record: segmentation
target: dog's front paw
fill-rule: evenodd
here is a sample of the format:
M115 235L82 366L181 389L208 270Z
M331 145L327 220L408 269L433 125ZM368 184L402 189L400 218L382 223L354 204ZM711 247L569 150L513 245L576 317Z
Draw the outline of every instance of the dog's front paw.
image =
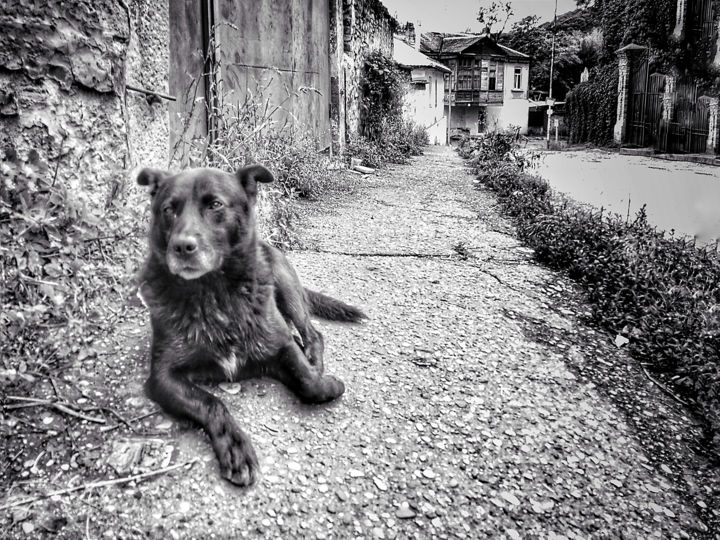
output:
M258 461L249 438L238 428L234 426L225 426L224 430L213 438L213 444L219 463L221 476L234 484L241 486L249 486L255 482L258 469Z
M345 390L345 386L343 381L331 375L325 375L319 379L320 385L318 402L325 402L333 400L341 396Z

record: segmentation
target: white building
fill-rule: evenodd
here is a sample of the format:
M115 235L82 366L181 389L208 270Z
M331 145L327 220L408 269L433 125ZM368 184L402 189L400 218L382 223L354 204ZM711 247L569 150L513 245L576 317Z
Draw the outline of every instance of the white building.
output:
M451 72L449 68L435 61L423 54L400 39L394 38L394 59L399 65L410 73L409 88L405 96L404 111L406 117L427 128L430 144L446 144L447 132L447 121L444 104L445 75Z
M518 125L522 134L527 133L530 102L528 98L530 57L498 43L488 34L444 34L431 32L422 35L422 51L447 66L452 70L445 89L445 102L448 107L451 134L476 134L486 131L499 130Z

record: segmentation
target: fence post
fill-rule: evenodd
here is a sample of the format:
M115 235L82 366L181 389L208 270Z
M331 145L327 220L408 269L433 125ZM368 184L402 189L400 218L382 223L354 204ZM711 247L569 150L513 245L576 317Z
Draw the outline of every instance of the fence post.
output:
M668 122L672 120L674 111L675 101L675 96L674 96L676 85L676 77L673 75L665 75L665 82L664 93L662 99L663 110L662 111L662 120Z
M615 142L620 144L625 140L627 107L629 98L628 84L629 82L629 58L626 50L621 50L617 52L618 58L618 96L616 121L613 132Z
M710 154L715 154L718 143L718 123L719 101L718 97L708 98L709 114L709 118L708 135L706 148L706 152Z
M678 0L676 8L676 22L672 36L679 40L683 40L685 33L685 26L687 6L687 0Z
M616 51L618 58L618 97L616 122L613 131L613 138L616 143L621 144L626 140L627 118L631 87L631 75L635 62L636 57L645 52L648 48L634 44L630 44Z

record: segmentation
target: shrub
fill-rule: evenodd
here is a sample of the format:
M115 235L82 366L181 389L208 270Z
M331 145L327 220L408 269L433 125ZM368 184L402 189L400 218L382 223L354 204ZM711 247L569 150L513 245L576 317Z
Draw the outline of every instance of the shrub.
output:
M720 306L720 256L715 248L699 249L687 241L664 235L648 224L644 209L631 221L556 199L545 181L526 172L528 157L515 141L508 150L509 134L500 134L462 143L460 153L474 162L480 184L495 191L503 207L515 220L520 239L534 249L536 259L554 269L562 270L581 285L593 310L594 321L614 334L621 334L628 339L630 352L657 371L662 372L686 395L695 400L716 430L720 429Z
M422 147L430 143L426 129L410 120L403 118L402 111L403 85L403 75L397 63L391 58L378 51L374 51L367 54L362 72L360 112L360 135L350 135L345 151L346 157L359 157L364 165L376 168L380 167L385 163L406 163L407 157L422 154Z
M358 135L352 135L346 146L345 154L349 157L356 157L361 159L363 165L376 168L382 167L386 163L402 164L407 162L408 157L422 154L422 150L429 142L426 129L410 120L398 118L383 121L374 139Z

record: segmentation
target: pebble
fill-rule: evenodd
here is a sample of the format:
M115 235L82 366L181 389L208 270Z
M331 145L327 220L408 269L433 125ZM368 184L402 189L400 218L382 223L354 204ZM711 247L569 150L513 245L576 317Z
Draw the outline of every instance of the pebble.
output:
M386 491L388 488L388 484L381 479L377 477L374 477L373 480L376 487L381 491Z
M401 504L400 508L396 512L395 516L400 519L410 519L416 517L416 512L412 510L407 502Z

